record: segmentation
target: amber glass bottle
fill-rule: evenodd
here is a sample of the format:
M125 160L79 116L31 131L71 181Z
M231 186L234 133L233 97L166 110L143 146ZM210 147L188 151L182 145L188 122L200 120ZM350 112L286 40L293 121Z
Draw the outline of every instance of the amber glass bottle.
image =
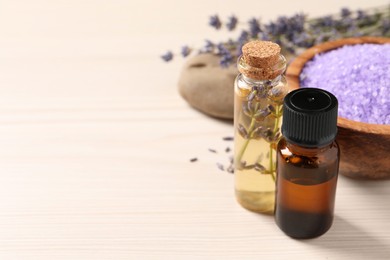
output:
M275 217L277 225L288 235L295 238L312 238L324 234L332 225L339 160L339 148L335 140L337 132L337 99L330 93L321 89L305 88L293 91L286 96L284 102L284 115L282 127L283 138L279 141L277 149L277 171Z
M234 159L235 169L235 192L238 202L247 209L257 212L272 214L274 210L276 163L276 145L281 136L280 130L283 100L288 91L286 79L283 75L286 67L286 60L280 53L279 45L266 41L252 41L243 46L243 53L238 62L238 68L240 72L235 81L235 112L234 116L235 134L235 155Z

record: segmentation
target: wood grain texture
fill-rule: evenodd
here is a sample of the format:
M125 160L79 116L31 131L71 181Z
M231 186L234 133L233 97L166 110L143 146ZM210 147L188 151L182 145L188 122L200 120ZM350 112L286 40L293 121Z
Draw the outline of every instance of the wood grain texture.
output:
M342 160L340 166L341 173L347 176L354 178L383 179L390 178L390 156L388 155L390 144L390 125L369 124L350 120L339 116L338 121L339 132L337 138L340 148L342 156ZM315 55L329 51L347 45L351 45L367 43L383 44L390 43L390 38L376 37L360 37L356 38L349 38L337 40L320 44L306 50L302 54L295 58L288 68L286 72L291 88L300 88L300 83L299 76L306 63L312 59Z
M228 163L227 145L232 148L232 142L223 141L222 137L232 135L232 124L209 118L189 107L179 95L176 86L183 60L177 58L174 63L164 64L157 57L167 48L180 48L181 43L203 41L204 37L214 35L201 20L218 11L227 16L239 9L243 19L249 18L258 2L248 1L238 3L201 0L189 3L184 1L73 0L69 1L13 1L3 0L0 5L0 260L64 259L388 259L390 255L390 196L389 181L367 182L353 180L340 176L337 193L334 225L328 233L318 239L299 241L288 238L277 228L272 217L252 213L242 209L234 199L233 176L217 169L216 162ZM345 5L360 7L380 5L386 1L348 1L341 3L329 0L320 7L317 2L306 0L303 11L315 14L333 12ZM262 7L266 19L282 13L291 14L297 10L296 3L275 1ZM188 162L193 156L199 159L194 163ZM219 153L209 153L208 148L216 149Z

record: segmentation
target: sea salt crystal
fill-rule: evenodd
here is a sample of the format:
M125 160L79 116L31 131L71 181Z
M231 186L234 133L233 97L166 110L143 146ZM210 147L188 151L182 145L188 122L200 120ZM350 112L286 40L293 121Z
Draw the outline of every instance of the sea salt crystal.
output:
M347 45L340 48L317 55L312 60L307 62L300 75L301 87L314 87L327 90L335 95L339 101L339 116L349 119L357 121L375 124L390 124L390 44L360 44L356 45Z

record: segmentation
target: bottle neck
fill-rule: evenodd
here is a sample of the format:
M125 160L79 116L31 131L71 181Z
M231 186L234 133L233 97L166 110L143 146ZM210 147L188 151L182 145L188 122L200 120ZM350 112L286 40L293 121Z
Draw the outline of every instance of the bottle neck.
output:
M333 139L330 143L317 147L309 147L301 146L297 144L292 143L285 139L287 148L293 153L298 155L309 156L313 156L319 153L325 152L333 147L335 142Z
M242 74L242 78L245 83L251 86L260 87L273 87L277 85L278 85L282 78L282 75L279 75L273 79L262 80L254 79L249 77L244 74Z

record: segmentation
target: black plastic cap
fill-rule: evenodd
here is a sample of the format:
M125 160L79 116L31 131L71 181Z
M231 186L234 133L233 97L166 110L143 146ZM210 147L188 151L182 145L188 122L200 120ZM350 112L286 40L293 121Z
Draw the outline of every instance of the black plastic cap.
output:
M319 147L331 143L335 138L337 134L338 101L334 95L327 91L315 88L302 88L293 91L286 95L284 99L282 129L282 133L288 142L306 147Z

